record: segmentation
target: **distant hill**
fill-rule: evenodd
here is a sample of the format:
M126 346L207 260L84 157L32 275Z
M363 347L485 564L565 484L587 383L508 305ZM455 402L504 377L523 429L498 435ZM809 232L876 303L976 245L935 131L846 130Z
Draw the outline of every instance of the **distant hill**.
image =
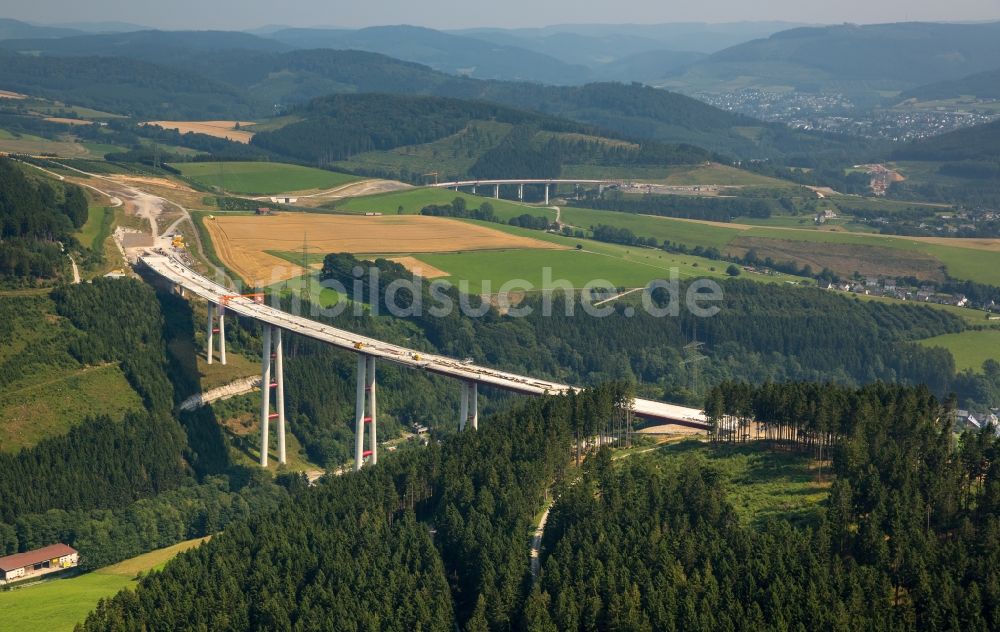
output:
M994 70L978 73L956 80L939 82L921 86L907 91L900 95L900 99L935 100L951 99L966 96L970 96L982 99L1000 99L1000 68Z
M323 97L295 109L282 127L257 133L251 144L281 156L321 166L333 165L377 175L405 178L434 169L450 177L557 177L564 164L623 165L696 163L710 160L713 155L699 148L653 142L633 143L569 120L485 102L426 96L364 94ZM391 152L406 147L405 152Z
M276 41L241 32L219 31L171 31L145 30L130 32L80 35L55 39L11 39L0 42L0 47L8 50L55 56L84 56L125 57L163 64L176 59L185 58L211 51L229 50L284 51L290 48Z
M705 58L705 54L688 51L658 50L653 50L636 53L593 68L594 76L600 80L630 82L634 81L645 82L657 80L669 76L686 67Z
M39 26L16 20L4 18L0 18L0 40L4 40L18 38L58 38L82 34L81 31L70 28L45 26Z
M721 90L737 85L788 85L805 90L831 88L843 90L907 88L936 81L948 80L995 68L1000 55L1000 23L974 24L895 23L859 26L849 25L797 28L777 33L769 37L733 46L693 65L670 84Z
M515 46L495 43L414 26L381 26L355 30L311 29L289 29L276 31L269 36L293 48L353 49L380 53L404 60L421 63L443 72L483 79L524 80L558 84L576 84L590 79L586 67L561 61L551 56Z
M482 80L446 74L421 65L361 51L299 50L284 52L228 48L239 43L282 45L251 36L211 39L200 34L147 32L56 40L50 49L95 50L80 42L104 42L99 50L110 51L109 42L119 41L122 53L147 58L152 50L161 51L160 65L124 58L28 56L8 57L11 63L0 65L0 80L10 89L139 117L220 119L265 117L322 95L378 92L482 100L572 120L630 138L690 144L743 160L805 156L810 160L826 154L853 151L864 145L862 141L793 130L777 124L767 124L722 110L686 96L636 84L602 83L579 86L548 86L537 83ZM182 43L189 39L202 48L184 52Z
M716 152L742 158L772 158L793 154L820 154L844 149L845 139L793 130L778 124L768 124L737 114L731 113L683 95L636 84L607 82L573 86L552 86L529 82L487 81L448 75L423 66L376 54L357 51L303 50L279 53L220 51L182 60L181 67L216 80L234 83L256 97L269 103L293 104L326 94L377 92L442 96L471 100L483 100L566 118L632 138L691 144Z
M518 45L563 59L590 65L592 61L599 64L637 53L657 50L692 51L707 55L735 45L803 25L797 22L764 22L700 23L695 22L651 24L563 24L534 28L501 29L497 28L477 28L453 31L458 34Z
M894 151L892 157L899 160L944 161L1000 161L1000 120L989 123L962 129L905 144Z
M159 118L248 118L268 111L260 104L255 102L240 89L191 73L152 64L136 59L100 57L38 57L0 50L0 87L35 96L59 100L104 111L140 117Z

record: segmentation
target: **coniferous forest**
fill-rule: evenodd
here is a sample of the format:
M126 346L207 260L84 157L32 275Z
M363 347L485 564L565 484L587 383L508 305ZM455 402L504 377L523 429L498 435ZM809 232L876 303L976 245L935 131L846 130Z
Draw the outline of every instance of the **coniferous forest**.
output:
M0 158L0 282L18 278L52 278L58 275L65 261L60 242L71 241L72 233L86 222L88 215L88 203L83 190L75 185L61 184L39 178L29 178L18 164L7 158Z
M425 449L400 454L361 474L329 479L316 488L297 487L282 509L232 524L222 535L99 607L83 629L329 629L362 630L594 630L839 629L988 630L1000 625L1000 466L996 459L1000 442L990 433L968 433L953 441L948 412L926 389L879 384L856 390L821 385L812 394L839 402L832 413L852 412L830 446L833 482L828 504L813 525L771 521L753 529L739 522L712 470L684 465L665 468L647 460L615 465L608 448L602 448L577 469L572 466L573 425L597 422L611 411L620 387L602 387L576 397L530 401L483 421L481 428ZM541 570L535 581L529 573L528 525L549 492L556 497L545 532ZM769 449L795 449L795 442L773 441ZM787 387L780 395L793 402L796 388Z

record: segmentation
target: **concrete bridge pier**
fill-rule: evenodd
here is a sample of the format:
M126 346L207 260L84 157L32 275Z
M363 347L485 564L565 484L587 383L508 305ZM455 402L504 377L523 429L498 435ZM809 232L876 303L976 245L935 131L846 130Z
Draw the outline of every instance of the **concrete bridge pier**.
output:
M358 354L356 404L355 471L360 470L366 458L370 457L369 464L373 465L377 463L377 447L376 410L377 412L375 369L375 358L364 354ZM369 450L364 450L365 429L366 425L369 429Z
M207 302L206 354L207 364L213 364L215 352L215 345L214 340L215 334L219 334L219 354L221 364L226 365L226 355L224 321L224 308L211 302ZM219 321L216 325L216 317Z
M478 428L478 383L474 381L469 381L464 380L460 381L461 395L459 430L463 432L468 424L474 430Z
M283 354L282 331L279 327L274 329L274 360L276 379L275 403L277 408L278 432L278 446L279 464L286 464L285 409L283 375Z
M219 344L220 363L223 365L227 365L226 352L225 323L225 306L218 306L218 322Z
M475 195L477 194L477 185L473 184L472 187L472 194Z
M545 192L544 201L545 205L549 205L550 197L550 185L546 183L545 188Z
M518 200L523 202L524 198L524 187L523 183L518 185Z
M496 184L495 186L494 184L494 197L495 199L499 199L499 193L500 189L499 188L500 184Z
M279 463L283 465L286 461L285 442L285 424L284 407L282 341L280 329L271 325L265 325L263 331L261 395L260 422L261 434L260 467L267 467L269 458L269 427L271 419L278 419L278 435ZM271 412L271 390L275 390L276 412ZM271 377L272 361L274 361L275 374L273 382Z
M213 337L216 330L215 325L213 311L214 313L214 304L208 301L207 306L207 331L206 348L207 364L210 365L213 363L214 349L214 341Z

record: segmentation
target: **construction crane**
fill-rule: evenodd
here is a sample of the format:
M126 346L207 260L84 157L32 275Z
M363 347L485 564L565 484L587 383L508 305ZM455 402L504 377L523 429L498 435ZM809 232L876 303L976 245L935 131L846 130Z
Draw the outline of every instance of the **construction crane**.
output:
M434 178L434 184L438 184L438 179L439 173L437 172L428 172L430 173L421 174L425 177L433 176Z

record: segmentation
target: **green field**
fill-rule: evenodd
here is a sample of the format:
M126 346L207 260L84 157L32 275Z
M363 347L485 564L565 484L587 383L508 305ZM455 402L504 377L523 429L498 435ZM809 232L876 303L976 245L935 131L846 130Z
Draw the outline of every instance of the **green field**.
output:
M715 247L721 249L742 231L737 228L726 227L723 225L713 226L652 216L610 211L566 207L561 210L561 218L564 223L586 230L601 224L628 229L638 236L655 238L660 241L668 240L677 243Z
M985 329L983 330L972 330L938 336L920 341L922 345L930 347L942 347L949 350L954 355L957 370L971 369L976 372L980 372L985 361L990 359L1000 362L1000 329Z
M820 482L815 461L808 455L771 451L758 442L741 445L713 445L694 440L687 440L637 455L633 458L677 461L684 463L693 458L695 467L708 467L720 473L720 482L725 486L727 499L734 507L741 520L746 524L758 523L770 518L776 518L794 521L811 521L816 519L822 502L827 498L831 475L824 473L824 482Z
M658 249L630 247L565 237L559 235L505 225L477 222L482 225L514 234L566 245L571 250L529 250L483 251L436 254L415 254L415 258L449 273L447 279L455 284L465 280L471 293L482 293L485 281L490 281L490 293L497 292L500 286L513 279L528 281L536 289L546 289L551 285L544 282L543 270L547 267L551 269L551 280L568 280L576 289L593 280L604 280L617 287L641 287L656 279L669 279L672 269L676 269L679 279L702 277L723 278L728 264L700 257L670 253ZM803 278L787 275L747 277L757 280L775 282L802 282ZM577 243L583 248L576 250Z
M468 208L479 208L485 201L491 204L497 217L506 220L524 214L549 217L555 220L555 211L490 197L473 195L448 189L432 188L416 188L400 191L354 198L336 203L336 210L348 212L380 212L386 214L396 214L402 206L404 214L419 214L422 208L432 204L441 205L449 204L457 197L464 199ZM492 188L482 187L491 193Z
M94 250L99 251L103 248L103 243L111 234L115 214L113 209L99 205L91 204L88 209L88 220L75 236L84 247Z
M282 163L258 162L198 162L172 165L179 169L183 176L203 186L211 188L220 188L226 191L252 195L263 195L332 188L359 180L356 176L307 167Z
M0 592L0 628L14 630L45 630L49 632L72 631L77 624L82 622L101 599L112 596L121 590L136 586L136 574L161 569L167 562L178 554L196 546L205 539L199 538L147 553L99 570L65 579L56 578L6 592ZM10 621L16 621L16 627L3 628Z
M700 185L743 186L777 188L792 188L798 186L794 183L715 163L694 165L677 165L653 167L647 166L633 166L611 167L595 165L565 165L560 175L565 178L598 179L617 179L657 184L683 186Z
M918 241L910 238L835 231L754 226L740 227L719 223L695 222L672 218L644 216L612 211L596 211L587 209L565 208L562 212L563 221L585 228L599 223L615 226L629 228L639 236L651 236L693 246L715 247L723 251L735 237L756 237L822 244L838 244L872 246L924 254L935 258L945 266L949 275L959 279L965 279L987 284L1000 285L1000 252L969 248L961 245L961 240L954 240L955 245L945 245Z

